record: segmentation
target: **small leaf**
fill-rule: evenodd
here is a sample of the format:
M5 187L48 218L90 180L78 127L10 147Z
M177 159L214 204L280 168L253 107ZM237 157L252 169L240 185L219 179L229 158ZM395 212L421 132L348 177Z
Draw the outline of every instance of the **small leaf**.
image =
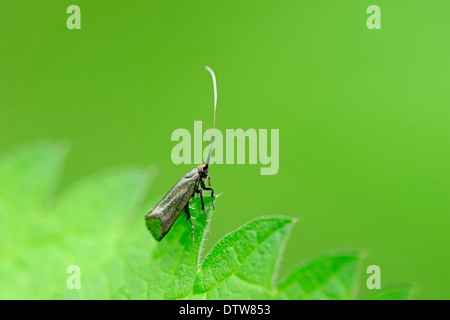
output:
M333 252L322 255L302 265L285 279L280 285L278 289L277 299L295 299L304 300L315 299L319 300L330 299L354 299L356 286L358 277L357 278L358 265L360 258L360 254L356 251L342 251L340 252Z
M412 284L404 284L400 285L392 286L384 288L377 290L371 295L365 298L365 300L409 300L413 298L417 290L416 286Z
M208 299L265 299L270 298L277 267L285 244L294 223L294 219L285 217L268 217L258 219L251 222L223 238L212 250L205 259L195 280L193 294L200 294L206 293Z

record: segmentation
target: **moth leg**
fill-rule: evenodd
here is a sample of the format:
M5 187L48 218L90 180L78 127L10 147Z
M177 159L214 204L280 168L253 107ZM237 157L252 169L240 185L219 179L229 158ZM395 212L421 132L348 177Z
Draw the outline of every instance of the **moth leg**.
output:
M205 208L204 203L203 194L202 190L198 188L196 191L196 194L197 192L200 196L201 201L202 211L205 212Z
M208 232L211 233L210 230L209 226L209 222L208 218L206 214L204 203L202 188L201 190L200 188L196 190L196 194L197 192L200 196L202 208L203 213L205 217L205 221L207 222L206 229L207 234Z
M192 222L190 213L189 208L189 203L187 203L184 209L185 209L186 214L187 218L191 225L192 231L193 243L195 240L195 230Z
M214 195L214 190L212 188L208 187L206 187L204 181L202 180L200 180L201 186L203 190L207 190L211 191L211 200L213 208L214 210L214 203L213 199Z

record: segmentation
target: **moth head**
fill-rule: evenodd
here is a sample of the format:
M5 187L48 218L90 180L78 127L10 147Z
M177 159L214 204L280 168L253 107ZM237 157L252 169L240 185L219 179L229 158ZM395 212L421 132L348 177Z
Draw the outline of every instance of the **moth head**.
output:
M202 164L197 167L198 168L198 172L200 176L202 179L206 179L208 176L208 164Z

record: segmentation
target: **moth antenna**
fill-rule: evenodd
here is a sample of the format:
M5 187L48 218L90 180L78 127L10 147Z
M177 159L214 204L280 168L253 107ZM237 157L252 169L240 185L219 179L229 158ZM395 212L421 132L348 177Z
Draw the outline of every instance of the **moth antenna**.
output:
M213 81L214 95L214 108L213 127L213 134L212 139L211 146L206 163L206 169L209 165L209 164L213 147L213 145L215 137L215 120L216 116L217 96L217 90L216 77L214 72L209 66L205 66L205 68L211 75Z

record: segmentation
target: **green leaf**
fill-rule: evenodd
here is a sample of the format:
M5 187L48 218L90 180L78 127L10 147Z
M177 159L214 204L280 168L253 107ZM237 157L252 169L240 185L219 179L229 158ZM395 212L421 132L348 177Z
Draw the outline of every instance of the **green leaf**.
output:
M299 299L301 300L318 299L322 300L327 299L356 299L356 288L358 277L358 265L360 260L361 254L356 251L347 250L327 253L304 264L292 273L280 284L276 298L279 299Z
M277 273L283 250L296 220L290 217L276 216L258 218L222 238L203 259L201 250L205 243L206 217L210 221L213 211L211 198L205 195L206 213L202 212L199 197L191 201L195 241L190 223L182 213L170 231L161 242L156 242L145 227L144 216L158 199L144 201L154 175L150 171L134 166L112 168L82 179L60 192L55 190L67 149L63 144L47 142L23 147L0 158L0 299L241 299L358 299L355 289L358 282L358 265L362 256L356 251L347 250L329 253L305 263L280 282ZM384 289L369 299L405 299L411 297L409 286ZM67 282L70 276L66 271L73 264L81 269L81 289L69 289Z
M412 284L400 284L402 285L391 286L377 290L371 295L365 298L365 300L408 300L413 299L417 291L417 287Z
M274 279L283 248L294 222L293 218L277 217L268 217L255 220L233 233L228 235L221 240L206 257L202 263L199 258L200 249L204 240L204 230L206 225L206 221L202 212L199 199L193 199L193 216L197 218L194 223L195 229L195 242L192 241L192 232L190 224L185 218L179 219L159 245L153 252L147 266L126 286L121 290L123 298L178 299L224 299L228 298L241 299L253 299L270 298L272 294ZM142 289L147 291L147 295L133 296L132 290L136 285L140 285ZM212 209L210 198L205 197L207 215L210 216Z
M62 193L58 199L52 201L54 188L67 147L57 143L40 143L14 151L0 161L0 233L2 237L0 252L0 298L9 299L86 298L104 299L111 296L111 292L118 289L133 262L124 260L135 245L123 240L125 233L130 232L139 212L137 207L141 202L151 178L147 171L133 167L111 169L82 180ZM66 272L69 265L79 265L82 273L82 290L69 290L66 283L68 276ZM146 251L152 246L147 242ZM146 228L140 228L144 235Z
M278 264L286 242L295 220L291 218L279 217L268 217L255 220L223 238L213 249L205 259L195 280L193 294L206 294L206 298L213 299L267 299L271 297Z
M30 233L34 231L29 229L33 221L38 221L55 187L61 168L66 151L66 147L62 144L45 142L14 150L2 158L0 162L0 261L8 256L17 254L17 250L21 248L29 239Z

